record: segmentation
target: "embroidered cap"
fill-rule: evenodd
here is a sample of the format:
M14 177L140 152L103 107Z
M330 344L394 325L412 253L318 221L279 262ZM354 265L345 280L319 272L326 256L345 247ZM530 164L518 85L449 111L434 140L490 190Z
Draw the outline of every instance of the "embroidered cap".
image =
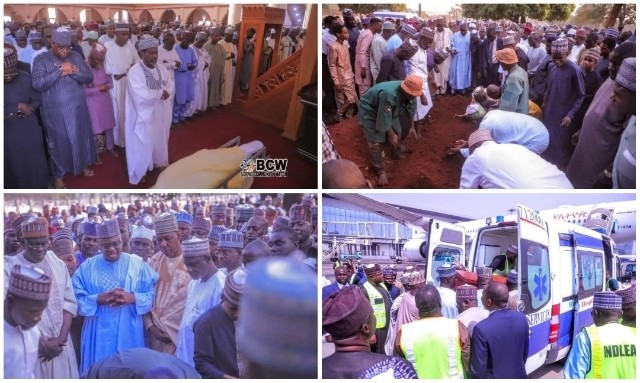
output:
M218 245L219 248L229 248L244 249L244 237L242 233L238 231L234 230L228 230L220 233L220 237Z
M38 268L19 265L15 265L11 270L9 280L8 293L21 298L38 301L48 301L49 299L51 285L52 281L45 273L44 271Z
M212 227L208 235L208 239L219 241L221 233L227 230L224 226L219 226L217 225Z
M614 292L608 291L606 292L598 292L594 293L593 306L594 309L617 310L622 310L622 297Z
M210 256L210 251L208 242L209 241L195 238L193 239L186 240L181 243L183 253L185 258Z
M140 238L147 239L153 242L154 232L154 231L142 225L134 227L131 235L131 239Z
M49 237L49 225L46 218L40 217L31 217L26 221L22 222L21 225L22 238L34 238Z
M96 235L98 239L104 239L113 237L120 236L120 227L118 223L117 219L109 219L100 224L97 224L96 229Z

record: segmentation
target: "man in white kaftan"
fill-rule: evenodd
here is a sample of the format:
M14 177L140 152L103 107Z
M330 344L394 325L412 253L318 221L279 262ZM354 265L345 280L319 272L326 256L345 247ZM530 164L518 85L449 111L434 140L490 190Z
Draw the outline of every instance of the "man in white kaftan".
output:
M438 18L436 21L436 27L434 40L431 48L435 53L439 49L448 50L451 46L452 33L450 29L445 27L445 23L443 18ZM437 93L446 95L451 65L451 54L442 63L437 65L439 71L435 73L435 77L438 87Z
M175 49L175 36L170 32L165 32L163 39L163 44L158 47L158 65L162 65L168 70L171 80L175 82L175 71L177 67L181 64L180 59ZM173 105L173 94L170 100Z
M223 47L227 53L225 63L225 77L221 97L221 105L227 105L231 103L235 76L235 68L234 64L237 56L237 47L232 43L233 29L228 29L225 33L224 39L219 42Z
M61 260L51 251L45 250L48 243L48 221L44 218L37 218L22 223L22 235L26 250L11 257L5 257L4 274L4 292L6 297L9 286L11 270L15 265L30 267L35 267L44 271L51 280L51 286L49 299L46 310L42 314L41 319L37 326L40 332L40 342L51 343L53 349L66 342L57 356L49 360L40 359L33 372L35 378L44 379L75 379L79 378L76 354L69 333L72 318L76 316L78 307L70 276L65 263ZM40 350L44 346L40 345Z
M125 31L116 26L116 37L115 41L106 42L105 46L107 49L105 60L105 72L113 77L113 88L109 91L112 101L116 125L114 129L114 144L120 147L125 147L125 103L127 83L127 73L134 64L140 62L140 58L134 46L129 40L128 25Z
M183 260L192 279L187 288L187 299L179 330L176 356L191 366L195 366L193 358L194 354L194 335L193 326L196 321L204 312L220 303L226 277L224 273L216 267L211 258L208 241L195 238L182 242L183 254Z
M135 185L139 183L146 173L155 167L165 167L169 165L168 156L168 147L169 131L172 120L172 105L171 100L175 90L175 84L166 68L158 64L155 58L147 57L148 63L140 62L133 66L129 72L127 83L126 98L126 113L127 165L130 183ZM144 51L156 50L158 45L157 39L149 39L140 40L138 47L145 57Z
M196 68L192 73L194 78L195 98L193 102L188 105L186 115L191 117L193 114L207 109L208 91L209 67L211 63L211 57L203 47L203 46L207 41L207 35L203 32L199 32L196 36L195 42L190 46L196 53L198 64Z

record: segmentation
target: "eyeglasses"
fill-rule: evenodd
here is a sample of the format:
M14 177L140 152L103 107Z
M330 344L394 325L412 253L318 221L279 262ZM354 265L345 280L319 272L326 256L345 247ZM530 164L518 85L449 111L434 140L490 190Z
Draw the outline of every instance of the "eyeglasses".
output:
M28 247L34 250L46 250L49 244L49 242L37 243L33 244L27 240L25 241Z

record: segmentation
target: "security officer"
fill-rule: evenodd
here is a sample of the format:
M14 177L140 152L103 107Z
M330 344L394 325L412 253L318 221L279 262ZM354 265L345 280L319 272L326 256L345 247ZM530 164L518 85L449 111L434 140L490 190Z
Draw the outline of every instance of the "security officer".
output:
M496 255L489 266L492 270L494 275L498 275L507 276L510 270L517 269L518 245L510 245L507 250L505 254Z
M364 267L364 271L367 277L367 281L361 286L362 291L369 301L374 311L374 315L376 319L376 330L374 335L370 339L371 351L376 353L385 354L384 347L386 341L390 319L390 310L392 302L390 295L383 282L383 275L382 270L379 264L368 264Z
M585 327L575 340L567 359L563 372L566 379L636 379L636 329L622 325L618 322L622 314L622 298L614 292L596 292L594 296L592 314L595 326Z

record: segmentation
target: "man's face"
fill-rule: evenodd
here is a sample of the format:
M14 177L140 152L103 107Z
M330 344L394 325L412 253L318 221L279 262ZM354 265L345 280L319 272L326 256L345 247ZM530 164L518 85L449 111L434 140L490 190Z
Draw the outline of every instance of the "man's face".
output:
M417 42L420 48L424 49L425 50L429 48L433 40L430 38L429 38L422 36Z
M217 44L221 39L221 37L219 33L217 32L215 32L210 34L210 39L212 43L213 44Z
M170 258L174 258L180 256L182 253L180 242L180 235L178 231L173 232L165 233L156 236L156 238L161 252L166 256Z
M396 280L397 277L395 273L393 274L383 275L383 279L385 284L390 285L394 284Z
M43 35L43 43L47 48L48 50L51 46L52 30L50 27L45 27L47 28L43 28L42 37Z
M129 227L121 226L120 227L120 235L123 243L129 243L130 235L128 228Z
M31 44L34 50L36 51L41 49L42 47L42 40L40 39L36 39L38 40L31 40Z
M140 200L135 200L134 203L135 206L137 210L143 209L142 208L142 204Z
M240 249L230 248L218 248L218 255L221 266L230 270L240 266L242 263L242 257Z
M131 252L145 259L146 259L152 255L153 247L152 243L149 239L143 238L133 238L130 242Z
M268 228L264 225L264 221L256 217L252 217L247 224L247 229L246 238L249 242L254 240L266 234Z
M122 252L122 238L118 235L112 237L101 239L99 241L99 245L102 252L105 260L109 262L117 261L120 257Z
M87 257L93 257L98 251L98 242L97 237L89 235L83 234L81 242L81 252Z
M23 238L24 251L24 255L27 260L32 263L37 263L42 262L45 256L49 246L50 242L48 236L44 237L30 238Z
M484 40L487 35L486 31L485 29L481 29L480 31L479 29L479 34L480 38Z
M70 253L59 255L58 258L62 260L65 264L68 270L69 274L69 275L73 275L78 266L77 260L75 256L71 251Z
M436 20L436 29L440 32L442 32L444 28L444 20L440 19Z
M141 58L144 64L148 67L154 68L157 62L158 58L158 48L154 47L152 47L145 50L141 51ZM155 215L155 213L153 212L149 214ZM152 211L155 209L151 209Z
M308 240L311 233L311 224L308 222L304 220L297 220L290 222L290 226L299 236L299 240L301 243L306 241Z
M20 38L16 38L16 42L19 48L25 48L27 45L27 38L25 37L18 37Z
M467 31L468 33L468 28L467 24L461 24L460 27L460 33L464 36L466 36Z
M206 229L200 228L193 228L191 231L190 235L199 239L207 239L208 235L208 231Z
M564 53L560 52L556 52L552 54L553 63L558 67L562 67L567 61L567 55Z
M268 245L270 247L272 256L288 256L292 252L298 248L298 244L292 241L286 233L282 232L276 232L271 235Z
M370 23L370 28L373 34L381 33L382 29L382 22L376 22L371 24Z
M9 313L18 326L19 326L23 329L30 329L36 326L40 322L43 311L47 308L49 302L41 301L28 300L12 296L9 300L9 305L8 309Z
M233 33L225 33L224 38L225 41L228 42L232 42L233 37Z
M493 28L489 28L488 30L487 28L486 34L487 38L492 41L496 38L496 34L494 29Z
M185 241L189 239L191 235L191 225L185 222L178 222L178 227L180 234L180 242Z
M600 54L601 56L606 58L609 57L610 52L611 52L608 46L604 43L600 43L599 45L600 49Z
M576 36L575 39L575 45L579 46L580 45L584 43L585 39L585 37L580 36Z
M120 31L116 33L115 37L115 41L118 46L123 46L126 44L130 37L130 32L126 31Z
M506 256L510 262L514 262L516 259L518 254L508 251L506 252Z
M218 254L218 241L213 239L209 239L208 242L209 243L210 255L215 264L219 267Z
M386 40L387 40L392 36L393 36L395 32L396 31L387 29L382 31L382 37Z
M537 48L539 46L539 42L536 36L530 35L528 39L528 41L529 45L533 48Z
M355 19L354 17L345 17L344 20L345 26L348 28L352 28L356 26ZM348 33L347 34L348 36Z
M155 28L153 31L153 37L155 38L159 38L161 35L161 29L159 28Z
M222 226L225 224L226 220L226 215L223 213L212 213L211 216L212 224L216 226Z
M184 32L182 35L181 41L180 42L180 46L183 48L187 48L193 42L194 38L193 34L189 32Z
M106 31L108 36L113 39L116 33L115 30L115 26L109 26Z
M349 39L349 35L348 30L346 27L343 27L338 35L342 40L347 40Z
M595 66L597 61L590 57L584 57L581 63L581 67L584 68L587 72L591 72Z
M201 279L207 262L204 257L199 256L197 257L184 257L184 264L188 272L192 279L197 280Z
M339 267L335 269L334 275L336 280L339 284L343 285L347 282L349 275L345 267Z
M614 50L610 55L609 60L609 68L610 78L615 81L615 77L616 77L623 60L619 53Z
M20 244L14 231L10 231L5 233L4 238L5 241L4 244L6 251L13 253L19 250L20 248Z
M377 271L368 276L368 279L372 280L374 284L375 283L382 283L383 281L383 275L382 271Z
M612 106L619 110L623 113L627 115L635 115L636 111L635 93L621 86L616 82L613 87L613 95L611 96L611 100Z
M205 43L206 43L207 39L205 38L198 38L197 40L196 38L194 45L198 48L202 48Z

